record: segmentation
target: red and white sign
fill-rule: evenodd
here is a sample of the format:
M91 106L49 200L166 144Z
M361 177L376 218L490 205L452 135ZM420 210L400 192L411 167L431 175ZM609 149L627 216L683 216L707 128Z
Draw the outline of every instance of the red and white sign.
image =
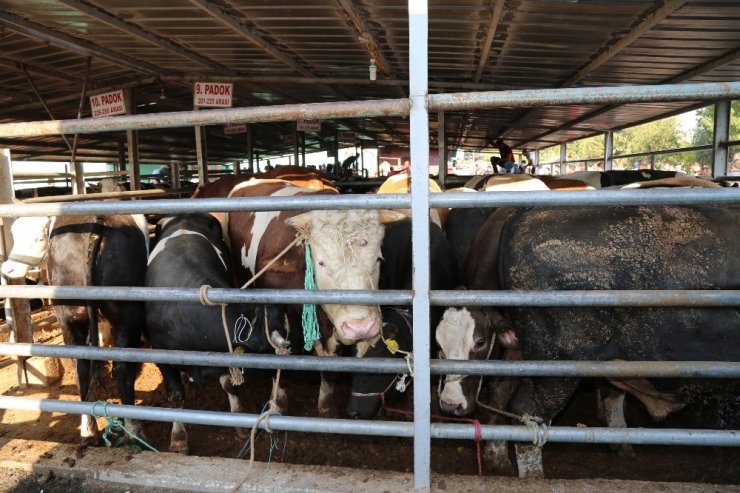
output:
M201 107L232 107L233 84L229 83L199 82L194 83L194 106Z
M124 114L126 113L124 99L123 90L119 90L108 93L90 96L90 103L93 117L100 117Z
M231 123L224 125L224 135L230 135L247 133L247 123Z
M321 132L321 119L306 119L304 120L297 120L297 131L306 131Z

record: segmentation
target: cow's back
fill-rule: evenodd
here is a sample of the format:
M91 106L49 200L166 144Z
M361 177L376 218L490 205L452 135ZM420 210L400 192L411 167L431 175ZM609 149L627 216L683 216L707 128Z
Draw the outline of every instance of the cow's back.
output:
M737 289L740 276L740 227L740 209L707 206L685 207L625 207L534 209L516 212L510 217L501 234L499 266L503 288L521 290L621 290L696 289L700 290ZM521 308L509 310L509 316L517 329L527 358L665 360L739 360L736 348L740 346L740 312L737 308L623 307L575 307L571 308Z

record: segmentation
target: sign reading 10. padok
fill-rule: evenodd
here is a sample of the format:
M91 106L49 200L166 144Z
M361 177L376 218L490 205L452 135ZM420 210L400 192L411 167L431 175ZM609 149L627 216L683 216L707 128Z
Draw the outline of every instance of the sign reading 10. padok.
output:
M126 113L124 100L123 89L111 92L92 96L90 98L91 113L94 118L108 116L117 115Z
M229 83L196 82L194 86L194 106L203 107L232 107L233 84Z

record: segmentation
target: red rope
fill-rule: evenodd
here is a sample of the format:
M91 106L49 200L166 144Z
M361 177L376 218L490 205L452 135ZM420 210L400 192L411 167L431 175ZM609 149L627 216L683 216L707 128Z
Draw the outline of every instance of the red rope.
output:
M481 453L481 439L482 431L480 421L476 419L462 418L457 418L432 414L431 416L431 420L469 423L474 426L474 438L476 449L476 455L478 471L478 476L483 476L483 471ZM397 408L393 408L386 405L385 400L385 392L380 394L382 409L386 414L393 413L405 417L413 417L413 411Z

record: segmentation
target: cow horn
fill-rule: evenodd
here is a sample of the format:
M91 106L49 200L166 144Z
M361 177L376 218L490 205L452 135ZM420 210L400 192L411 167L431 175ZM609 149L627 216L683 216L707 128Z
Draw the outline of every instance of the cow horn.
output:
M379 223L384 224L402 220L406 218L404 214L393 210L387 209L382 209L378 211L379 213Z

